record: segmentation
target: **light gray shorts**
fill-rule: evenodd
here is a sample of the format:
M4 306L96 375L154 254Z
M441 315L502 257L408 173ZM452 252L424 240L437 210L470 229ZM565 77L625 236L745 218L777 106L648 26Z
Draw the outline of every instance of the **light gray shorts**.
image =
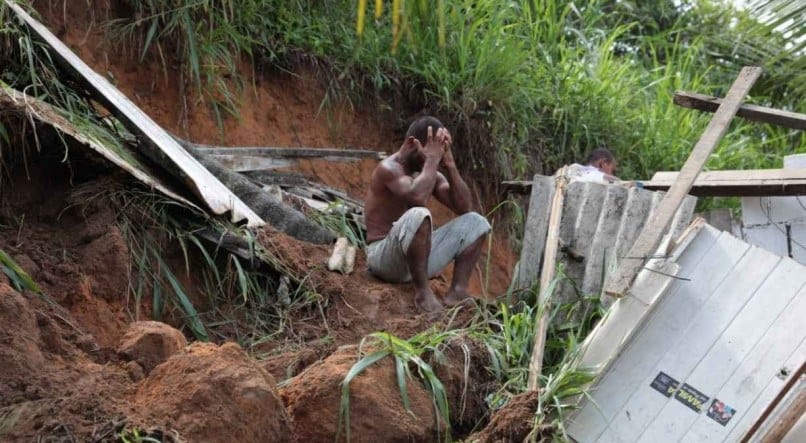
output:
M406 258L406 254L417 231L426 219L431 220L431 212L426 207L414 207L405 212L393 225L388 235L384 239L371 243L367 249L367 265L372 274L387 282L398 283L409 282L411 278ZM428 259L428 274L429 278L438 274L444 269L465 249L491 230L491 226L485 218L476 212L468 212L454 219L431 233L431 249Z

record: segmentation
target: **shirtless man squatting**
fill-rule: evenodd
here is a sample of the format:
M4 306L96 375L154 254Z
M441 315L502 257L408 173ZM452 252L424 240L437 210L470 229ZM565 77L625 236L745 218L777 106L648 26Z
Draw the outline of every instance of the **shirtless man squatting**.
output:
M429 279L437 275L452 262L455 262L453 280L444 301L447 306L453 306L469 299L468 285L473 269L481 254L485 238L491 228L487 220L473 210L470 189L457 171L452 151L452 141L449 131L435 117L422 117L412 123L407 132L405 141L397 152L383 160L373 172L365 203L365 220L367 228L367 264L370 272L382 280L392 283L412 282L415 289L415 305L420 311L433 312L441 310L443 306L430 288ZM426 206L432 196L459 216L433 231L432 217Z

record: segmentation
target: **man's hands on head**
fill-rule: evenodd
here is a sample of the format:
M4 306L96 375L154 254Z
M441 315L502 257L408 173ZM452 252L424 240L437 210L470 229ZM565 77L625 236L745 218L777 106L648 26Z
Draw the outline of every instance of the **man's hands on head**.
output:
M448 130L445 128L443 135L442 142L444 146L444 153L441 162L444 167L448 169L455 168L455 162L454 158L452 154L452 138Z
M428 126L427 141L425 147L423 148L423 152L427 160L434 160L438 161L442 159L445 151L445 145L444 140L447 130L444 128L439 128L434 135L433 128L434 127ZM420 142L415 140L418 144Z

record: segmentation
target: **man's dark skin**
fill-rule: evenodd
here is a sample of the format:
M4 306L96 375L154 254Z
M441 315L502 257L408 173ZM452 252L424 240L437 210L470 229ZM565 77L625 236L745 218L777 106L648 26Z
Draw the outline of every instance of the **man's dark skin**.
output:
M425 147L416 137L408 137L397 152L383 160L373 173L365 204L365 220L367 228L367 239L369 243L385 238L396 221L411 207L426 206L432 195L456 214L461 215L472 211L472 198L469 188L458 172L451 149L452 139L447 129L429 127ZM429 286L427 271L428 258L431 248L431 223L427 218L417 232L406 255L406 259L415 289L415 304L420 309L429 312L441 310L442 306ZM480 255L485 237L484 235L457 256L455 260L453 281L444 301L446 305L452 306L469 299L468 284L474 266Z

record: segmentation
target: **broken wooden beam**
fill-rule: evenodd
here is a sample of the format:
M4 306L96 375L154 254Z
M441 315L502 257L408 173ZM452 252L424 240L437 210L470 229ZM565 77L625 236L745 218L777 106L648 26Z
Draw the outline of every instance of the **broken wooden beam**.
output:
M215 214L222 215L230 212L232 222L247 221L249 226L259 226L265 224L261 218L184 149L161 127L107 80L92 69L42 24L33 18L13 0L3 0L9 9L31 30L33 36L47 45L51 50L49 54L60 67L84 87L92 97L105 107L142 141L143 154L159 164L169 163L175 167L170 171L180 177L185 185Z
M176 138L183 147L195 149L199 153L212 156L224 165L238 172L270 170L289 167L297 164L299 159L320 159L336 162L353 162L365 159L381 160L386 157L385 153L371 150L326 148L301 148L279 147L224 147L199 144Z
M711 171L700 173L688 194L696 196L789 196L806 195L806 169L767 169L763 170L737 170ZM658 171L651 180L643 183L644 189L665 191L671 187L678 177L678 171Z
M713 151L726 132L732 119L736 114L745 97L762 72L761 67L744 67L731 87L725 99L720 105L680 171L676 180L669 189L636 240L628 253L623 257L616 272L605 287L605 294L617 297L624 296L638 272L655 253L675 214Z
M806 130L806 114L803 114L754 105L747 104L743 104L738 110L736 115L745 119L795 129ZM678 106L714 113L724 101L720 98L696 93L678 91L674 93L673 102Z

